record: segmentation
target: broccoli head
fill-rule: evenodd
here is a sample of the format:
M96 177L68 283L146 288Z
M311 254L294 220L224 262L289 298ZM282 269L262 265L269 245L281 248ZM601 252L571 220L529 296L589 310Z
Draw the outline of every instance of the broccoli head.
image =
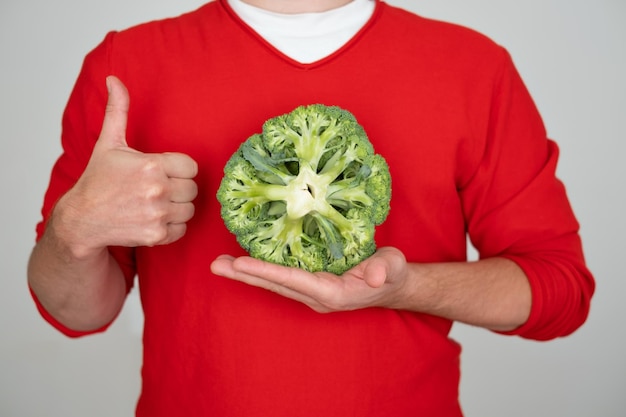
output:
M236 237L240 245L253 257L278 264L301 268L310 272L325 271L341 274L373 254L376 249L374 238L375 226L384 222L390 209L391 179L388 166L384 158L375 152L364 130L351 113L339 107L315 104L296 108L290 113L269 119L264 123L261 133L255 134L242 143L226 164L222 181L216 196L221 205L221 214L226 226Z

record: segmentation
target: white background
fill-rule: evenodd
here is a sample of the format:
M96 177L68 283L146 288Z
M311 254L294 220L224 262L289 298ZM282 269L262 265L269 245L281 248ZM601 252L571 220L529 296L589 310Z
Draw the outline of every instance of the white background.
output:
M626 3L622 0L416 0L388 1L421 14L463 24L486 34L509 49L544 117L550 136L558 141L562 149L559 171L580 221L588 262L599 284L589 320L583 328L569 338L542 343L495 335L483 330L456 325L452 335L464 345L461 398L467 417L603 417L626 415L626 332L624 327L626 283L623 271L626 229L625 179L626 57ZM174 15L196 8L203 0L111 0L104 2L77 0L0 0L0 344L0 416L7 417L112 417L132 416L139 387L141 314L136 292L131 295L125 310L107 334L69 341L48 326L37 314L27 292L25 270L51 165L59 154L60 117L83 58L111 29L119 29L151 19Z

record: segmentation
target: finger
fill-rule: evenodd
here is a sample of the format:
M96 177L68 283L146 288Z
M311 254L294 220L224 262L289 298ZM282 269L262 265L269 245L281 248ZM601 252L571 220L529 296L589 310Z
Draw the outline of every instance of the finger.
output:
M190 179L195 177L198 172L198 165L192 158L185 154L173 152L167 152L162 154L163 159L162 164L164 170L167 176L171 178L175 178Z
M167 225L167 233L166 238L162 241L157 244L161 245L166 245L174 242L182 238L186 234L187 228L186 223L171 223Z
M328 280L323 278L322 274L317 275L298 268L288 267L269 262L262 261L251 257L241 257L233 260L233 267L235 271L255 277L260 278L272 284L264 287L270 289L279 286L310 297L313 299L324 299L327 294ZM326 274L328 278L338 278L331 274Z
M122 82L116 76L108 76L106 80L108 96L102 128L99 140L100 145L106 145L108 148L127 147L126 136L126 131L129 105L130 101L128 91Z
M143 235L135 241L130 241L123 244L122 246L140 246L153 247L163 245L167 245L181 239L186 234L187 228L186 223L170 223L165 225L160 229L146 230Z
M251 275L260 277L274 283L284 285L295 289L299 287L298 282L303 281L302 277L305 276L315 278L314 275L299 269L287 267L273 263L267 262L250 257L241 257L234 260L233 267L236 271Z
M222 255L215 259L211 265L211 270L214 274L241 282L254 287L265 289L285 297L305 304L314 309L319 309L320 305L316 300L309 296L286 286L278 283L274 280L270 280L256 275L241 271L236 265L242 263L246 264L248 259L254 259L249 257L236 258L226 255Z
M177 203L185 203L193 201L196 197L198 193L198 187L194 180L189 179L173 178L169 178L170 188L170 201Z
M241 280L247 283L254 283L253 285L260 286L267 288L268 284L281 285L289 288L298 287L293 284L292 275L299 270L294 269L263 261L247 256L236 258L218 258L216 261L216 273L223 276Z
M234 257L229 255L220 255L212 262L210 267L213 274L229 278L233 276L235 273L233 266Z
M186 203L172 203L171 202L167 219L167 223L172 224L182 224L188 222L192 218L195 213L195 207L193 203L188 202Z

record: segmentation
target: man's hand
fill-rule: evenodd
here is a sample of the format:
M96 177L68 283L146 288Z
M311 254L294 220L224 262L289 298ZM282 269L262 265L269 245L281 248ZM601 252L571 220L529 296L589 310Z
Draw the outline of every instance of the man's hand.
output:
M145 154L131 148L126 143L126 129L129 104L129 94L122 82L111 75L107 80L109 96L101 132L85 171L76 184L62 199L57 207L63 210L56 219L57 234L63 237L76 255L83 256L107 246L151 246L171 243L182 237L186 231L186 223L194 214L193 200L197 194L197 186L193 180L198 170L196 162L186 155L177 153Z
M302 302L314 310L322 313L360 309L370 307L404 308L404 296L411 292L405 287L409 284L406 259L398 249L388 247L379 249L375 254L341 276L323 272L310 273L300 269L286 267L247 257L235 258L225 255L219 257L211 264L212 271L216 274L275 292L283 296Z
M269 290L307 305L317 312L347 311L370 307L382 307L420 312L495 330L509 331L523 324L528 318L531 306L531 295L529 283L522 269L509 259L495 257L473 262L409 263L397 248L383 247L370 257L341 276L325 273L309 273L300 269L286 267L247 257L235 258L225 255L218 257L211 265L213 273L254 286Z
M114 77L107 77L109 96L101 132L85 170L73 188L58 201L47 224L45 232L33 250L28 267L29 284L46 310L60 322L73 330L93 330L107 324L120 312L126 295L126 284L123 272L108 250L108 246L147 246L167 244L179 239L186 233L186 223L194 214L193 200L197 194L197 187L193 179L197 172L197 164L188 156L176 153L146 154L130 148L126 140L127 117L129 106L129 95L121 81Z

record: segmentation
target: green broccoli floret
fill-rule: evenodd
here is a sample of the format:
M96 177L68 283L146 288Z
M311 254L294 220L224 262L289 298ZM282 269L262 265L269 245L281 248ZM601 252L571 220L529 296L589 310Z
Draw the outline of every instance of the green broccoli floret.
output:
M253 257L283 265L297 267L311 272L326 271L341 274L373 254L376 249L374 238L375 227L384 222L390 209L391 179L388 166L384 158L375 152L364 130L351 113L339 107L314 104L299 107L287 114L275 117L266 121L260 134L255 134L243 142L227 163L217 197L221 205L221 214L226 226L236 237L240 245Z

